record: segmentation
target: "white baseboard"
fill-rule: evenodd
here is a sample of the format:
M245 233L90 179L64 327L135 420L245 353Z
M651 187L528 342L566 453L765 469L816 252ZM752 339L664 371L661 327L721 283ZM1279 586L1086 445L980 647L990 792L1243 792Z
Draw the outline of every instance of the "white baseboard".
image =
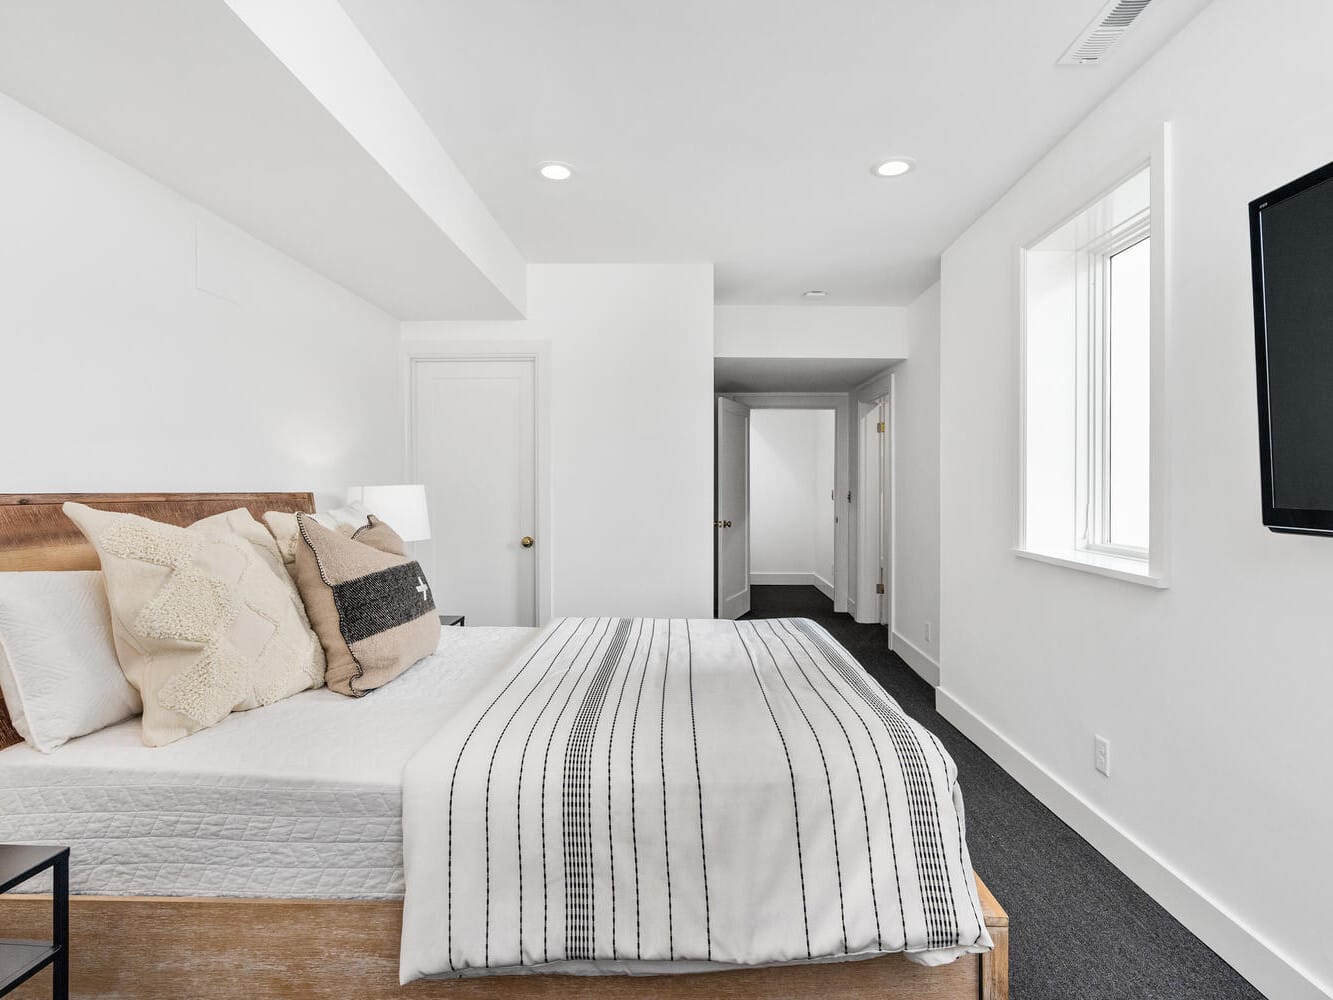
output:
M936 710L1139 886L1267 996L1289 1000L1333 1000L1333 989L1320 983L1251 928L1046 769L944 688L936 691Z
M832 584L827 580L817 573L812 574L813 584L822 594L831 600L835 599L835 590Z
M900 656L919 676L933 687L938 688L940 684L940 666L935 660L900 634L894 631L890 633L890 648Z
M818 578L816 574L809 572L752 572L749 579L750 585L797 585L818 586Z

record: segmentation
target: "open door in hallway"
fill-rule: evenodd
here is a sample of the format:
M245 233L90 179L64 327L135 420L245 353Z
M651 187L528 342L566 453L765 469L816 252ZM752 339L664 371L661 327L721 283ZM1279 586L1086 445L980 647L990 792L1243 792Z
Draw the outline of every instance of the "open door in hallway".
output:
M865 408L861 414L859 447L861 495L858 499L858 548L856 622L890 625L891 593L891 488L888 477L891 466L889 422L889 406L882 398Z
M715 556L717 576L716 602L718 618L736 619L750 610L749 495L749 407L730 399L720 397L717 402L716 441L716 459Z

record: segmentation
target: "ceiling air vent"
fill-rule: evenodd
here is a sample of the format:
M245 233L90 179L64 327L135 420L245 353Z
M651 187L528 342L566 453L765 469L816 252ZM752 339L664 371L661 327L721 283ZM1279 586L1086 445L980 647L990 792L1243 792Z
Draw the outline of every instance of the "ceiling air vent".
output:
M1059 65L1096 65L1121 38L1152 0L1111 0L1075 40L1058 61Z

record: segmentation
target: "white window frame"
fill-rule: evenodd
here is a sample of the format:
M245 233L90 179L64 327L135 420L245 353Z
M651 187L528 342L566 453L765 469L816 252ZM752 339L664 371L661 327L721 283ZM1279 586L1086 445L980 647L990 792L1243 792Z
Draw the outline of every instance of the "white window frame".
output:
M1170 247L1173 241L1172 213L1168 193L1172 174L1171 123L1163 123L1146 132L1130 147L1138 150L1122 156L1099 173L1101 182L1065 190L1065 205L1083 205L1078 211L1065 212L1016 246L1016 276L1018 280L1016 362L1019 375L1018 410L1017 531L1011 552L1023 559L1157 589L1169 587L1169 538L1167 532L1170 516L1167 410L1167 318L1170 313ZM1084 208L1091 206L1146 166L1150 173L1151 277L1149 467L1149 515L1150 549L1147 559L1077 547L1076 537L1068 548L1032 547L1027 536L1028 511L1027 420L1027 343L1028 297L1027 252ZM1080 424L1077 434L1087 432Z
M1148 562L1149 549L1115 544L1110 539L1112 469L1111 465L1110 406L1113 374L1111 368L1110 270L1112 257L1152 237L1150 207L1088 244L1078 252L1079 293L1083 298L1078 336L1086 342L1079 348L1081 384L1079 394L1085 411L1079 453L1076 460L1080 473L1077 507L1081 514L1077 544L1081 550Z

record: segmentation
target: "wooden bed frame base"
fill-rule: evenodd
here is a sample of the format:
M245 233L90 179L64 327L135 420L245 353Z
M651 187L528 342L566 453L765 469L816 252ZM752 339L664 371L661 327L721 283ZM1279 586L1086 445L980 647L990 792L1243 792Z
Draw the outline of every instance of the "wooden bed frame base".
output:
M403 995L464 1000L509 1000L520 997L603 1000L769 1000L1008 1000L1008 917L978 878L979 896L995 950L932 969L918 966L897 955L861 961L671 976L627 977L515 976L397 984L402 903L367 901L76 896L71 899L71 996L117 1000L309 998L313 1000L372 1000ZM227 510L245 506L258 517L266 510L314 511L310 493L0 495L0 571L95 569L98 556L59 507L67 499L103 509L125 511L180 525ZM0 938L49 939L52 913L49 896L0 895ZM43 998L52 995L49 968L9 995L20 998ZM0 697L0 749L19 741Z
M985 921L996 946L992 952L934 968L919 967L898 954L861 961L665 976L510 976L398 984L398 954L401 924L401 902L76 896L71 898L71 997L123 1000L302 998L313 1000L369 1000L398 997L438 997L453 1000L513 1000L520 997L602 1000L833 1000L1008 1000L1008 917L978 878ZM45 939L50 933L50 899L45 895L0 896L0 937ZM21 1000L51 997L49 968L10 995Z

